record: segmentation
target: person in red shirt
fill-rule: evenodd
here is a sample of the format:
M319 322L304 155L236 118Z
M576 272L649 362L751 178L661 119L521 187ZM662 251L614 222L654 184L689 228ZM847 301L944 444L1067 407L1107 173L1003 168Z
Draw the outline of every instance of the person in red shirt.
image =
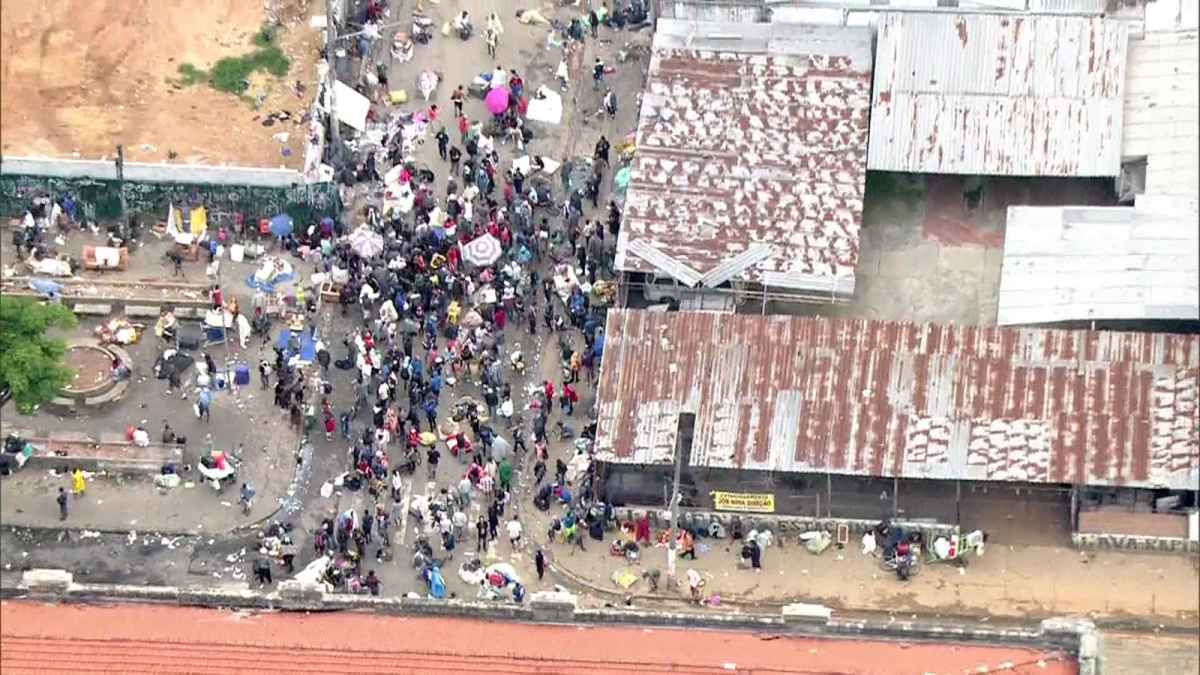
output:
M554 397L554 386L547 379L543 385L543 389L546 399L548 407L552 405ZM547 410L548 414L552 410Z
M466 143L469 126L469 121L465 115L460 115L457 122L459 131L460 131L461 141L464 145Z
M578 400L578 396L574 389L565 382L562 385L562 407L565 414L572 415L574 407Z

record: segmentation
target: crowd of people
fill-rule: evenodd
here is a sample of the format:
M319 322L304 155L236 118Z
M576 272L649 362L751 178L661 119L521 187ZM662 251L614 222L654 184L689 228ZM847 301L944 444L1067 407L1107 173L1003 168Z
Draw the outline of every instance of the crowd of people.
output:
M319 310L313 302L295 305L315 325L317 311L333 311L342 330L317 339L315 364L297 360L297 344L276 344L275 357L258 364L263 388L274 387L274 401L300 433L349 446L341 488L364 493L366 508L329 515L312 542L323 580L342 590L378 592L379 579L361 566L373 554L378 563L392 558L391 532L408 513L421 533L413 543L413 565L434 591L429 569L453 558L456 549L471 546L481 554L505 539L511 552L524 548L527 536L515 502L516 474L531 467L537 508L547 509L553 500L567 507L548 537L583 547L583 530L601 533L613 510L599 501L594 470L572 471L559 459L553 477L547 477L550 439L572 442L585 457L595 428L577 413L582 387L594 383L603 353L603 308L612 300L612 258L621 215L616 201L599 201L610 175L610 141L599 134L590 157L566 158L560 163L535 154L523 156L533 138L524 118L531 93L517 70L495 66L483 91L454 88L451 119L435 105L390 114L382 144L360 144L357 160L338 176L349 211L343 219L327 219L282 237L282 248L334 283L337 307ZM547 336L557 341L555 377L534 385L527 348L537 353ZM483 260L465 254L474 242L490 235L499 251ZM425 493L405 499L405 476L427 480ZM382 202L353 203L357 186L385 194ZM503 28L494 16L485 29L491 56ZM429 165L419 159L420 147L427 138L436 142L437 158ZM507 95L508 107L498 111L470 98L493 100L496 89ZM606 70L600 61L593 80L601 87ZM358 245L363 238L379 242L371 248ZM615 94L604 103L615 114Z

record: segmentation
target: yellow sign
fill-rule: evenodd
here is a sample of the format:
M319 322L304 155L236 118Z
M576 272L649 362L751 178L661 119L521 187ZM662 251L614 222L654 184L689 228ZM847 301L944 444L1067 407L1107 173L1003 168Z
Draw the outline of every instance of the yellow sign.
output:
M716 491L711 493L715 509L719 510L758 513L775 513L774 494L737 493Z

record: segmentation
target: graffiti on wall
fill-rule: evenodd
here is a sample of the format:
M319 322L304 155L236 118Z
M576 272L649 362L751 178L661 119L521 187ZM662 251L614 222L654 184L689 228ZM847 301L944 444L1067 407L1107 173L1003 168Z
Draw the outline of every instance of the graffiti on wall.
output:
M285 187L268 187L249 185L219 185L188 183L118 181L105 179L81 178L62 178L13 174L0 175L0 216L19 216L34 197L45 194L55 198L68 194L73 196L84 219L95 221L111 220L121 217L122 195L131 214L164 219L168 205L203 205L211 212L241 212L249 222L286 212L300 222L312 222L323 216L337 214L339 203L336 185L328 183L302 184Z
M1111 533L1077 533L1072 536L1074 545L1078 548L1173 553L1200 552L1200 542L1192 541L1183 538L1143 536Z

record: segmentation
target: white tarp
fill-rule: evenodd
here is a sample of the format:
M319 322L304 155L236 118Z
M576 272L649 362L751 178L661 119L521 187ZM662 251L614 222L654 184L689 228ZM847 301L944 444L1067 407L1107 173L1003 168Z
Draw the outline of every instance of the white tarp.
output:
M514 169L518 169L526 176L530 175L532 168L532 160L531 156L527 155L513 160L512 165ZM560 163L548 157L542 157L543 166L542 173L549 175L555 173L560 166Z
M534 97L529 101L526 112L527 119L558 125L561 121L563 112L562 99L558 93L542 85L537 89Z
M336 114L339 121L359 131L364 131L366 127L366 119L370 104L369 99L340 81L334 81L334 97L337 109ZM326 109L328 109L328 101L326 101Z

